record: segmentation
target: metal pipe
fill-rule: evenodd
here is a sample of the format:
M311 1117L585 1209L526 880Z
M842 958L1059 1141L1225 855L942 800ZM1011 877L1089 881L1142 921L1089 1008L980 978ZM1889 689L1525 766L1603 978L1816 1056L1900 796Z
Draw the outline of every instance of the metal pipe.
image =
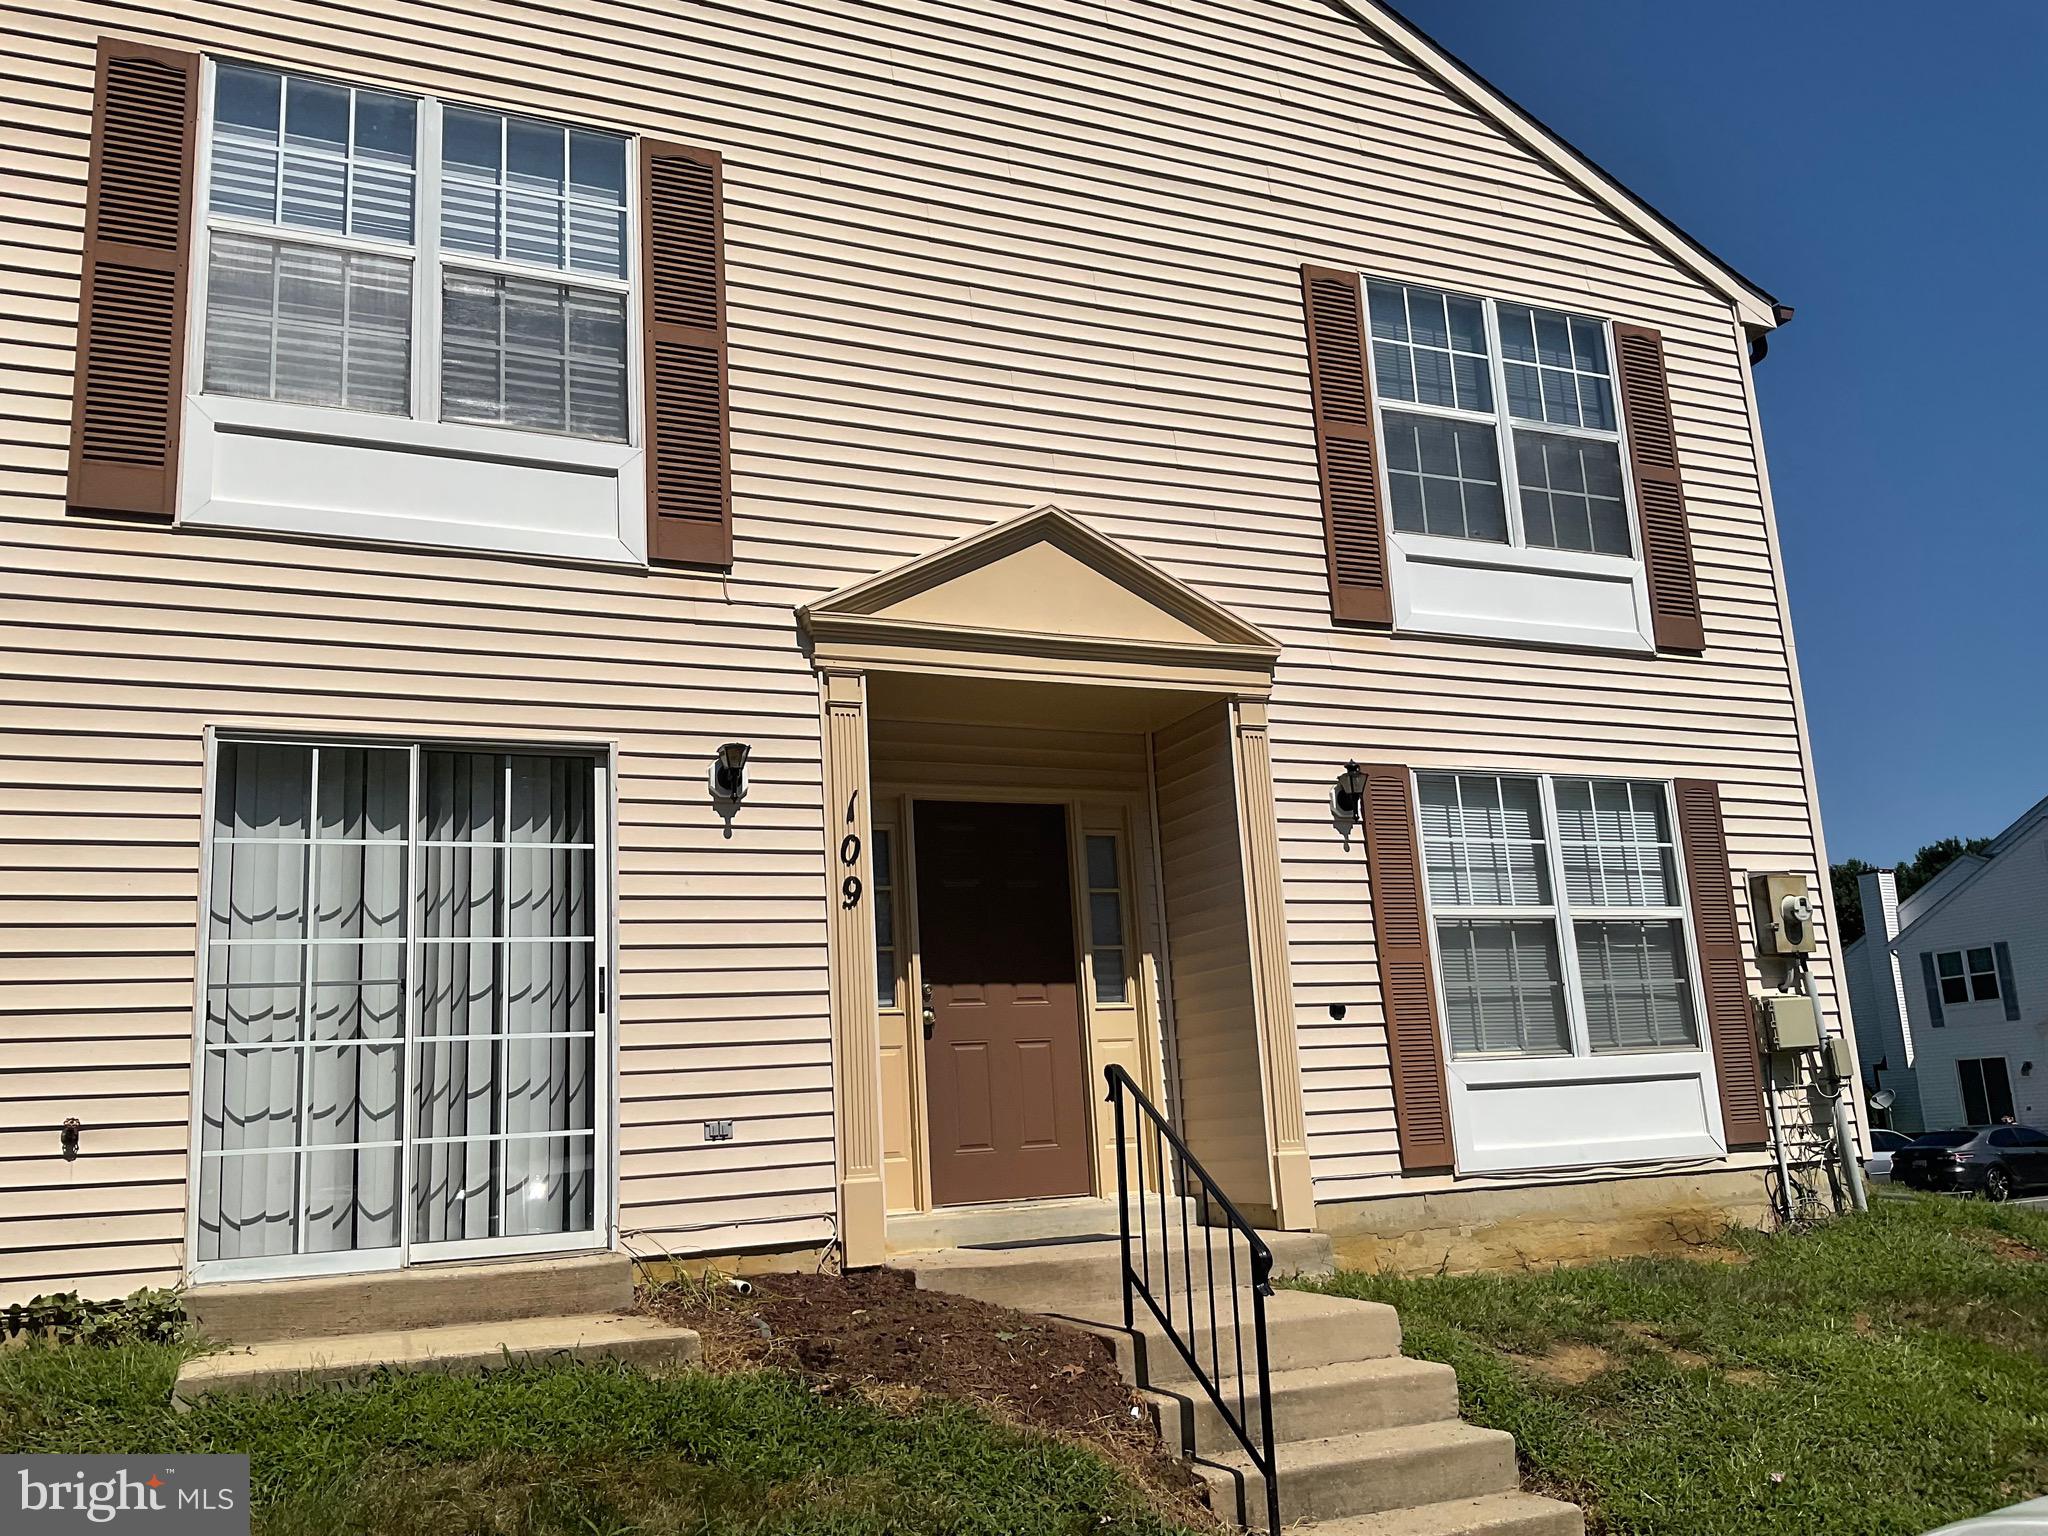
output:
M1843 1163L1845 1180L1849 1189L1852 1208L1858 1212L1868 1211L1868 1203L1857 1147L1847 1112L1847 1080L1836 1081L1828 1095L1837 1147ZM1801 987L1818 1021L1822 1016L1810 963L1801 957L1798 968Z
M1778 1176L1777 1208L1780 1221L1789 1227L1793 1219L1792 1191L1782 1123L1780 1115L1779 1092L1775 1074L1775 1053L1769 1049L1767 1043L1760 1043L1765 1076L1765 1101L1771 1132L1771 1140Z

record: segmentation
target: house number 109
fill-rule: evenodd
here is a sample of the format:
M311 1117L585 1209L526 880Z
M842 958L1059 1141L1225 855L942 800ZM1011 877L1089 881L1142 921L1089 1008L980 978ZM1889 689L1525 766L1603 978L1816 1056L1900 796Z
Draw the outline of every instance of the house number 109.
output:
M862 841L856 832L848 831L839 845L839 861L850 870L858 866L862 849ZM843 908L850 909L859 904L864 889L858 874L849 872L844 878L841 887ZM856 820L858 795L858 790L849 800L846 817L847 823L852 826Z

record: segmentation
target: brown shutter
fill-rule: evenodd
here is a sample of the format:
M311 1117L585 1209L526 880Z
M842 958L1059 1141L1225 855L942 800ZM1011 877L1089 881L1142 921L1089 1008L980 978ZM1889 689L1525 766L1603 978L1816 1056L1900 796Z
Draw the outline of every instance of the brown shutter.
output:
M1643 534L1655 642L1659 650L1703 651L1705 639L1675 437L1661 335L1653 329L1616 323L1614 330L1620 385L1634 485Z
M92 143L83 240L80 308L67 498L70 509L169 520L176 510L177 456L184 371L198 73L197 56L124 40L101 38L97 53Z
M1757 1033L1737 919L1734 876L1729 863L1717 784L1709 781L1680 780L1674 785L1679 835L1687 869L1687 879L1726 1142L1731 1149L1769 1144Z
M729 567L732 557L722 213L722 160L716 152L649 140L641 147L642 251L649 554L657 562Z
M1386 1022L1402 1168L1411 1171L1453 1167L1450 1117L1423 892L1421 863L1408 768L1388 764L1365 767L1366 787L1360 811L1366 839L1381 995Z
M1390 625L1393 618L1387 575L1387 554L1378 471L1374 416L1365 347L1360 281L1355 274L1304 265L1302 276L1314 421L1318 444L1333 616L1338 620Z

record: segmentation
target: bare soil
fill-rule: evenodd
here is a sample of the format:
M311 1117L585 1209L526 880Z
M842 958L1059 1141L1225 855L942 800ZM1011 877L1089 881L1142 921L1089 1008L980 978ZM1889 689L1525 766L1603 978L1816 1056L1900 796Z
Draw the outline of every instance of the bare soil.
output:
M1548 1379L1569 1385L1582 1385L1612 1368L1616 1363L1609 1353L1597 1345L1573 1342L1556 1344L1540 1356L1517 1357L1533 1372Z
M2036 1262L2042 1260L2044 1256L2039 1250L2023 1240L2003 1234L1989 1234L1987 1240L1994 1255L2003 1260L2022 1262Z
M950 1293L920 1290L910 1272L883 1268L846 1274L769 1274L752 1277L753 1294L742 1296L718 1277L661 1287L647 1294L648 1308L701 1334L705 1368L722 1372L773 1367L808 1378L820 1393L845 1392L891 1412L912 1412L927 1394L968 1402L1000 1421L1086 1444L1138 1477L1164 1517L1198 1529L1217 1529L1193 1471L1163 1450L1150 1412L1119 1374L1109 1342L1083 1330Z

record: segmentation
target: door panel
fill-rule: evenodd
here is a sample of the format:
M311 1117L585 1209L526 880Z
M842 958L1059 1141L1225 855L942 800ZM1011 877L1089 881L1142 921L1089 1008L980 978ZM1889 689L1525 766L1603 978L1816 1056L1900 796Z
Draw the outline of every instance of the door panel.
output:
M1086 1091L1064 811L1058 806L920 803L915 807L921 961L933 1016L926 1050L932 1193L939 1205L1078 1194L1089 1190Z

